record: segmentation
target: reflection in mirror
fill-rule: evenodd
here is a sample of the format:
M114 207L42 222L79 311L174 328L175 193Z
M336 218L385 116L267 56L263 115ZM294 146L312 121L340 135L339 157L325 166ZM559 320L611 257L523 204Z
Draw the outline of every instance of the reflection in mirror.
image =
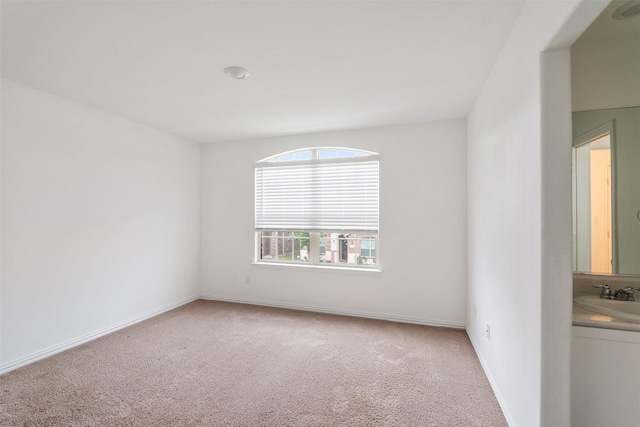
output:
M577 139L573 152L574 213L576 226L574 230L574 270L604 273L611 273L613 257L612 250L612 221L611 142L611 133L609 129L603 129L604 133L584 142Z
M612 0L571 47L571 70L572 116L574 157L573 186L573 269L577 272L632 276L640 280L640 15L639 0ZM609 132L611 172L607 173L602 167L592 173L591 164L606 164L605 142L596 140ZM608 190L602 174L610 176L610 185ZM606 203L607 191L611 191L610 202Z
M640 107L573 112L573 229L574 271L583 272L625 274L640 274Z

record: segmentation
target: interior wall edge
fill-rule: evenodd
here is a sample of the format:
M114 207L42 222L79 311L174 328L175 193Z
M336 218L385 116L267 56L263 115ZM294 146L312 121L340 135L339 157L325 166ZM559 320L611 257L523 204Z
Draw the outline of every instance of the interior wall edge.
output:
M122 329L136 324L199 299L198 295L194 295L180 300L171 304L166 305L104 328L97 330L93 332L34 353L30 354L7 363L0 364L0 375L4 374L35 362L46 358L81 345Z
M542 165L541 190L541 299L542 303L541 330L541 425L571 425L570 416L570 364L572 311L572 218L571 201L572 197L570 165L571 161L571 101L570 48L542 52L541 57L541 126L542 130L541 153Z

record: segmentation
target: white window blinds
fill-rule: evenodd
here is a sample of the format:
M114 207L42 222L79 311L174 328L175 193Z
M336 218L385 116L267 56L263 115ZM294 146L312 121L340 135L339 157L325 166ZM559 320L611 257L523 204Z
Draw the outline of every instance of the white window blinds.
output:
M379 163L376 156L354 159L332 159L328 161L316 160L309 162L289 162L285 164L258 164L255 170L255 223L256 231L278 230L335 231L343 230L377 232L379 221Z

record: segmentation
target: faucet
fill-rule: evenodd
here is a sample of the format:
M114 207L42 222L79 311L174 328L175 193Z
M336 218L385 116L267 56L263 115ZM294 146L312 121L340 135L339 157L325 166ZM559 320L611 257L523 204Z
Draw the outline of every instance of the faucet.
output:
M634 292L635 290L640 291L640 288L634 288L630 286L626 286L625 288L619 289L615 291L613 295L613 299L629 301L635 301ZM626 298L623 296L626 295Z
M606 285L592 285L592 287L597 288L602 288L602 291L600 295L600 298L607 299L613 299L614 297L611 290L610 286L605 284Z
M605 284L606 285L592 285L592 287L597 288L601 288L602 291L599 298L626 301L635 301L634 291L640 291L640 287L635 287L627 286L624 288L616 290L612 293L610 286Z

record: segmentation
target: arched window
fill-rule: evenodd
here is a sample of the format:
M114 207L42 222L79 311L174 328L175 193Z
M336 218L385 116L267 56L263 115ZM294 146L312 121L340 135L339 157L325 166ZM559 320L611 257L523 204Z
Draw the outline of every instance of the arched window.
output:
M377 253L379 221L379 157L377 153L347 148L323 147L302 149L278 154L257 162L255 169L255 228L257 239L257 262L297 263L344 266L356 266L369 267L378 265Z

